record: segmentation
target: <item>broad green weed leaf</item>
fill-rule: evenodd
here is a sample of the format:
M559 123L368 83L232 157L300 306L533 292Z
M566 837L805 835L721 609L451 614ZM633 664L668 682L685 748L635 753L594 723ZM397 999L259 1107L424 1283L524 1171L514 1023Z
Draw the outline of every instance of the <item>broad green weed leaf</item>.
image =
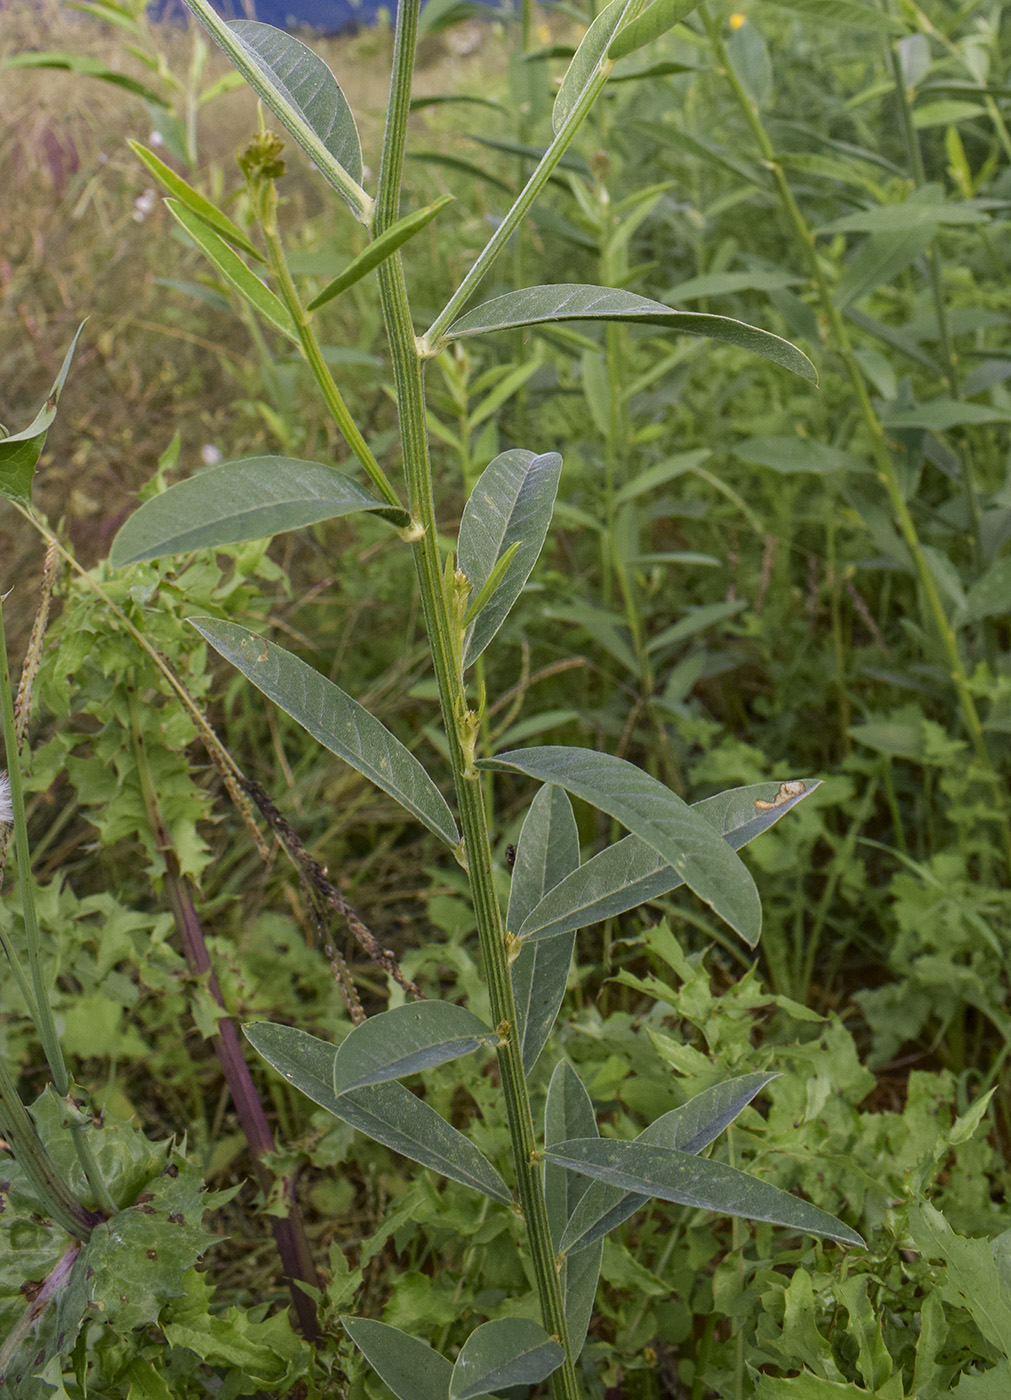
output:
M493 1045L497 1038L491 1029L464 1007L440 1001L428 1000L403 1005L370 1017L348 1035L338 1049L334 1063L333 1088L337 1096L368 1085L397 1079L472 1052L482 1045Z
M730 317L673 310L662 303L626 291L583 284L550 284L504 294L469 311L446 330L445 339L457 339L530 325L593 320L660 326L674 334L690 334L723 341L751 351L814 383L817 373L807 356L786 340Z
M225 240L259 261L264 262L264 257L248 238L226 214L190 185L169 166L140 142L130 139L127 143L136 156L161 185L184 206L210 226Z
M709 823L660 782L624 760L591 750L571 747L548 746L508 752L477 763L480 768L521 773L544 782L555 783L609 814L656 851L676 871L690 888L753 947L761 931L761 909L757 891L748 870Z
M185 0L186 4L226 54L251 87L286 128L300 148L310 157L329 184L343 196L361 220L369 218L373 202L361 187L363 172L360 141L353 115L334 76L323 60L304 44L283 31L255 21L225 22L206 0Z
M448 193L428 206L403 217L370 243L359 255L308 304L308 311L314 311L335 298L378 266L431 222L437 215L454 197Z
M685 881L652 847L634 836L627 836L590 859L548 892L518 928L509 927L518 938L535 942L545 938L551 942L559 935L610 918L671 892ZM707 818L735 852L769 828L820 784L814 782L785 800L779 800L784 784L765 783L728 791L694 804L692 809ZM756 801L771 804L765 809L755 809ZM785 785L789 790L797 785L792 783Z
M857 1365L864 1381L871 1391L876 1391L887 1382L893 1371L891 1356L882 1334L882 1319L867 1295L868 1275L851 1275L836 1285L836 1292L849 1313L848 1336L858 1343Z
M333 1090L334 1066L338 1048L294 1027L264 1022L244 1025L242 1030L257 1052L297 1089L345 1123L404 1156L500 1202L511 1205L512 1196L499 1174L472 1142L396 1080L371 1086L338 1096Z
M967 1309L976 1325L988 1342L1007 1358L1011 1360L1011 1289L1001 1277L990 1240L983 1238L967 1238L956 1234L942 1213L929 1203L924 1202L910 1208L908 1220L909 1231L914 1247L927 1258L944 1261L945 1269L938 1290L945 1301Z
M257 457L224 464L177 484L148 500L128 519L114 539L109 562L117 568L140 561L196 549L211 548L274 535L360 511L374 512L399 527L408 523L407 512L396 511L363 491L352 481L323 464L282 457Z
M35 468L44 446L49 429L55 419L60 396L64 387L79 337L83 329L83 322L66 353L59 372L45 403L27 429L0 439L0 495L30 504L32 483Z
M449 845L456 846L460 839L452 813L432 779L414 756L383 724L332 682L286 650L233 623L211 618L194 618L191 624L215 649L322 744L386 792Z
M960 610L955 619L956 625L963 626L990 616L1006 615L1011 609L1011 557L1005 556L993 563L968 591L964 608Z
M846 308L879 286L890 283L931 245L937 225L911 227L900 233L880 233L869 236L847 263L843 277L834 293L834 299L839 307Z
M514 545L519 545L502 579L469 628L464 650L464 667L470 666L487 646L501 626L530 575L547 535L561 471L562 459L556 452L538 455L522 449L512 449L497 456L482 473L465 506L458 537L458 562L470 581L475 597L481 590L499 559Z
M901 36L907 32L907 25L884 10L870 4L860 3L856 0L763 0L776 7L789 10L816 21L820 24L835 24L876 32Z
M574 1137L597 1136L597 1126L592 1102L576 1071L563 1059L556 1067L549 1084L545 1110L545 1146ZM571 1346L574 1356L581 1351L588 1329L600 1273L603 1245L602 1238L595 1249L587 1248L566 1257L561 1266L561 1280ZM566 1227L581 1199L594 1186L580 1175L547 1163L544 1178L545 1200L553 1246L558 1249Z
M294 324L285 306L260 278L255 275L210 225L177 200L169 198L165 200L166 207L221 276L267 321L296 345L300 343Z
M548 891L579 866L579 835L569 799L562 788L547 783L536 793L523 824L517 844L506 919L508 930L515 931ZM511 964L510 969L524 1069L529 1075L549 1035L565 993L575 932L571 936L525 944Z
M426 1343L392 1326L368 1319L343 1317L341 1321L345 1330L376 1372L399 1400L447 1400L453 1365Z
M580 96L606 59L609 46L616 29L629 5L629 0L613 0L596 16L580 43L562 80L552 109L552 127L555 134L559 132L576 106Z
M449 1400L471 1400L498 1390L521 1385L532 1385L544 1379L561 1365L565 1357L561 1347L537 1323L523 1318L505 1318L485 1323L472 1332L464 1344L453 1369L449 1390Z
M584 1138L562 1143L544 1151L545 1161L559 1163L628 1192L725 1214L773 1223L840 1243L863 1246L864 1240L844 1223L802 1199L718 1161L704 1159L676 1150L634 1142Z
M619 30L611 42L607 52L608 59L618 60L660 37L686 18L698 7L700 0L653 0L652 4L636 19Z
M698 1154L732 1123L762 1088L778 1076L768 1073L756 1073L736 1077L702 1091L685 1104L663 1115L637 1136L636 1142L692 1154ZM576 1202L557 1246L571 1256L598 1242L648 1201L648 1197L595 1180Z

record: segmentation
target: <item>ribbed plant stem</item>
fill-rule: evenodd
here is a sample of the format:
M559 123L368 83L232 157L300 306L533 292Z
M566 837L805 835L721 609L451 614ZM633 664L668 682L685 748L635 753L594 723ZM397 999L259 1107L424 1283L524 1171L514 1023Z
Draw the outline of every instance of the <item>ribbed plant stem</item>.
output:
M480 718L469 710L460 667L456 624L450 613L438 552L436 522L427 438L421 363L414 334L400 256L396 254L379 267L382 305L391 351L414 538L412 545L455 783L464 849L494 1023L502 1038L498 1058L517 1181L545 1329L561 1343L566 1358L552 1379L557 1400L578 1400L579 1392L568 1337L561 1286L549 1229L532 1115L516 1028L516 1016L500 910L494 885L491 848L479 775L473 765L473 746ZM390 95L374 227L379 236L397 217L418 16L418 0L402 0L398 12Z
M989 781L994 813L1000 827L1007 871L1011 875L1011 814L1005 789L987 751L983 727L958 646L955 631L948 620L886 440L884 428L872 404L860 366L853 351L845 321L837 307L817 257L814 235L797 203L757 107L734 71L717 22L708 13L705 17L717 62L731 87L761 153L764 167L772 176L787 222L805 261L809 275L815 287L837 352L849 378L855 401L868 434L877 478L887 497L912 562L926 613L941 647L975 757Z

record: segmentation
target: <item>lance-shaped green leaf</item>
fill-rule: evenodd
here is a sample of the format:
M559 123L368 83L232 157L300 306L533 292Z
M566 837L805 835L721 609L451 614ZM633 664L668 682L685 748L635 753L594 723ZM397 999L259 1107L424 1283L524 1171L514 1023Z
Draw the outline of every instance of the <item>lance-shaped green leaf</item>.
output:
M755 885L745 866L710 823L665 786L627 761L591 750L572 747L550 746L508 752L477 763L480 768L515 772L559 785L615 818L660 855L665 863L673 866L684 882L747 942L754 947L761 932L761 906Z
M372 1320L344 1317L340 1320L345 1330L379 1376L399 1400L447 1400L453 1364L427 1344L395 1327Z
M194 549L212 548L275 535L315 523L361 511L374 512L398 527L409 523L409 515L375 499L353 482L325 464L269 455L227 463L172 486L143 504L124 524L113 542L110 558L113 568Z
M45 403L27 429L0 439L0 495L30 504L32 482L36 465L43 449L48 431L56 416L59 399L67 377L79 337L84 326L82 322L66 355Z
M497 456L482 473L465 506L458 537L458 562L470 581L474 595L479 594L499 559L514 545L518 545L505 574L469 628L464 648L464 667L472 665L498 631L530 575L547 535L563 462L557 452L538 455L522 449L512 449Z
M697 1155L732 1123L763 1087L778 1076L770 1073L755 1073L735 1077L702 1091L685 1104L663 1115L637 1136L636 1142ZM603 1237L649 1201L648 1197L595 1180L576 1203L558 1242L559 1249L569 1255L580 1253L589 1246L600 1243Z
M789 10L817 21L819 25L823 23L852 27L864 30L901 36L908 32L907 24L876 6L860 3L856 0L765 0L770 4Z
M552 111L552 126L555 133L559 132L574 109L580 96L606 60L609 45L628 5L628 0L613 0L596 16L580 43L561 82Z
M436 216L454 197L448 194L441 197L430 205L405 216L397 221L378 237L369 243L361 253L308 304L308 311L314 311L335 298L378 266L432 221Z
M361 186L363 172L360 141L353 116L331 70L310 48L283 31L255 21L225 22L206 0L184 0L190 10L197 17L253 89L286 128L301 149L310 157L330 185L344 197L359 218L367 221L374 203Z
M460 1352L450 1379L449 1400L471 1400L508 1387L534 1384L544 1379L562 1364L564 1353L560 1345L535 1322L522 1318L504 1318L485 1323L469 1335Z
M334 1064L338 1048L296 1028L272 1023L255 1023L243 1026L244 1034L260 1055L297 1089L345 1123L402 1155L502 1203L511 1205L512 1197L500 1175L469 1139L448 1124L434 1109L397 1081L374 1085L339 1096L333 1090Z
M552 1075L545 1105L545 1144L548 1148L561 1141L598 1135L593 1104L576 1071L565 1061L560 1061ZM560 1276L572 1355L579 1355L588 1330L601 1267L603 1242L600 1238L595 1248L584 1249L563 1259ZM548 1163L545 1167L545 1202L553 1245L558 1250L568 1222L582 1199L595 1185L583 1176Z
M3 64L4 68L42 68L64 70L85 76L89 76L126 90L159 108L165 108L167 104L161 96L135 79L111 69L99 59L90 55L76 54L60 51L44 51L15 54L5 58Z
M772 1223L845 1244L863 1246L864 1242L857 1233L828 1213L791 1194L718 1161L705 1159L672 1149L633 1142L584 1138L562 1143L544 1151L545 1160L559 1163L623 1190L700 1209Z
M295 344L301 344L292 319L283 303L267 285L249 269L243 261L214 229L201 218L176 200L170 198L165 200L167 208L219 274L268 322Z
M322 744L382 789L450 846L456 846L460 840L454 818L443 796L418 760L383 724L332 682L286 650L236 624L213 618L189 619L201 635L224 657Z
M223 239L260 261L264 261L263 255L249 239L227 215L180 176L169 166L140 142L130 139L127 143L132 151L161 185L184 206L212 227Z
M652 4L636 19L619 30L611 42L607 52L608 58L615 60L622 58L660 37L686 18L698 7L700 0L653 0Z
M445 1002L426 1000L397 1007L369 1018L351 1032L339 1047L334 1063L334 1093L341 1095L363 1086L397 1079L472 1052L482 1045L492 1045L498 1040L494 1032L465 1007Z
M562 788L547 783L537 792L524 821L516 847L507 914L507 928L515 931L549 891L579 866L579 835L570 801ZM524 1070L529 1075L549 1035L565 993L575 933L567 937L526 943L511 964L510 970Z
M606 321L658 326L675 334L690 334L723 341L757 354L813 382L818 378L810 360L790 342L746 323L725 316L679 311L631 292L585 284L548 284L505 294L476 307L454 322L445 333L445 339L456 339L526 326L574 321Z
M560 935L618 915L667 894L684 883L683 877L648 845L635 836L627 836L596 855L549 890L518 928L510 923L510 930L525 942L517 963L531 941L537 947L542 939L550 945ZM731 790L692 804L692 810L707 818L735 852L773 825L820 784L797 781L780 784L764 783Z

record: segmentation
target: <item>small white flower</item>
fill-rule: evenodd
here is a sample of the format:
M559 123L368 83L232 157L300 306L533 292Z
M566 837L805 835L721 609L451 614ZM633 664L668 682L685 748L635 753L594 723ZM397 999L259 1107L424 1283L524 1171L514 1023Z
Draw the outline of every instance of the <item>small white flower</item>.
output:
M149 133L148 140L149 145L157 148L162 146L165 144L164 139L160 132L156 130L153 130Z
M156 205L157 200L155 191L151 189L146 189L143 194L135 199L133 218L138 223L143 222L146 216L152 212Z
M210 467L218 465L222 459L222 454L220 449L216 445L208 443L203 445L200 451L201 462L206 466Z
M4 772L0 777L0 823L9 824L13 823L13 811L11 801L9 777Z

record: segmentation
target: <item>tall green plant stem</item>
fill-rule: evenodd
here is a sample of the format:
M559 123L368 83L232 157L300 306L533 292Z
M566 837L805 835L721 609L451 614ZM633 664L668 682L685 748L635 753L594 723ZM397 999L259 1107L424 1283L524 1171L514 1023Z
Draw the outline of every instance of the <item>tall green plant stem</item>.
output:
M949 622L892 459L882 423L874 409L843 318L833 298L817 256L814 235L796 201L758 109L738 77L729 58L718 22L703 8L703 14L718 65L731 86L776 187L782 208L816 290L837 352L844 365L861 418L868 433L877 477L885 492L913 564L925 609L942 649L949 674L977 762L989 779L995 815L1000 827L1007 870L1011 875L1011 815L1005 790L987 751L982 724L958 647L955 631Z
M480 719L468 707L460 661L459 623L451 614L439 558L431 469L429 461L421 358L415 338L400 255L396 254L379 267L381 297L394 371L404 465L415 537L412 545L455 783L464 850L494 1022L501 1036L498 1057L520 1201L524 1216L545 1329L559 1340L566 1357L552 1379L557 1400L578 1400L579 1393L548 1222L530 1102L516 1030L516 1015L507 958L506 940L493 879L491 847L479 775L472 762ZM403 0L398 9L390 93L374 224L377 235L392 225L398 214L419 6L419 0Z
M41 942L32 883L31 862L10 675L2 603L0 603L0 703L9 780L20 891L32 992L29 1007L57 1092L62 1099L70 1093L70 1078L56 1030L41 954ZM111 1215L118 1209L109 1194L88 1143L85 1127L71 1116L70 1129L76 1153L98 1204Z

